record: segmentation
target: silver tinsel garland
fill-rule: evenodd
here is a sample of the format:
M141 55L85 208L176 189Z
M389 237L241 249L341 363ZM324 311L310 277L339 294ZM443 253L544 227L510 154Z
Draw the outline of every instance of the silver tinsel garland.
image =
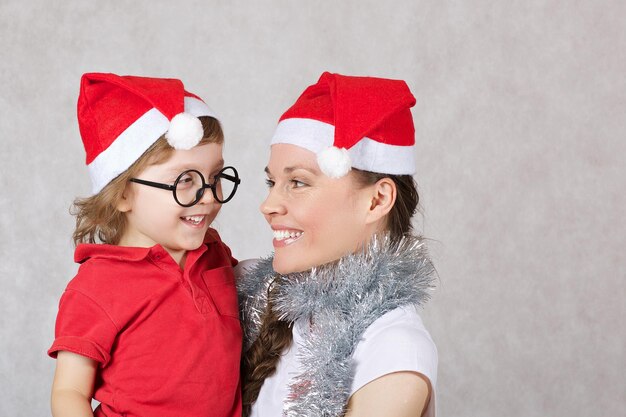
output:
M336 262L314 268L310 271L280 276L272 270L272 258L262 259L238 281L238 287L244 333L244 348L248 348L258 335L262 315L266 307L269 288L277 277L278 286L273 305L280 318L287 321L306 320L310 325L304 327L304 343L299 351L304 371L294 379L284 406L284 415L290 417L302 416L321 417L341 416L345 414L354 372L352 356L364 332L375 320L391 310L404 305L421 305L427 301L435 279L435 270L428 256L423 238L417 237L405 237L398 243L392 243L387 235L372 240L365 250L345 257Z

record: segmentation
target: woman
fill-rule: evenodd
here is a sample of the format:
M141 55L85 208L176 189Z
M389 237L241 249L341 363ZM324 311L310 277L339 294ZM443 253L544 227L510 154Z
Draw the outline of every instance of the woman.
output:
M410 109L416 102L404 81L323 73L316 84L310 86L281 118L272 142L270 158L266 171L269 194L260 207L274 234L275 255L252 266L238 283L244 328L243 389L244 416L399 416L434 415L434 391L437 362L436 349L416 310L427 298L434 279L434 270L420 238L412 237L410 220L416 209L418 197L412 175L414 171L414 129Z

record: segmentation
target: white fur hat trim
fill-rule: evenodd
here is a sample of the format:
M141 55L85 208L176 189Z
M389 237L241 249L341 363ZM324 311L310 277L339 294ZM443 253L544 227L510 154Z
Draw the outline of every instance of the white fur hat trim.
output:
M198 144L204 135L204 130L202 124L198 118L188 113L183 112L176 115L171 120L169 128L165 136L169 144L174 148L178 150L187 150L192 148Z
M346 175L351 169L352 164L350 156L348 152L345 148L338 148L334 146L330 146L317 153L317 162L322 172L329 177L334 178L340 178Z

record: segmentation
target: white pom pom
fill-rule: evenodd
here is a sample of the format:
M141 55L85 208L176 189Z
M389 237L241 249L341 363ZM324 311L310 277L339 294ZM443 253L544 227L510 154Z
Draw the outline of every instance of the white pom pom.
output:
M198 144L204 135L204 130L200 120L196 117L188 113L180 113L172 118L169 129L165 136L169 144L174 148L180 150L187 150L192 148Z
M317 155L317 162L322 172L326 175L332 178L340 178L347 174L351 169L351 159L348 152L345 148L339 148L331 146L321 151Z

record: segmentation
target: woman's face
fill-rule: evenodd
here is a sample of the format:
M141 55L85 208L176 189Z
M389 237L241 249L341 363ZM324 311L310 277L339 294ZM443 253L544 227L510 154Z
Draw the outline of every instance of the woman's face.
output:
M329 178L320 171L314 153L298 146L287 144L276 144L271 147L270 159L266 169L269 194L260 208L274 233L273 245L275 249L273 266L276 271L283 274L302 271L336 260L345 255L353 252L370 239L376 226L369 223L367 215L372 203L371 187L364 187L357 183L352 172L339 179Z

